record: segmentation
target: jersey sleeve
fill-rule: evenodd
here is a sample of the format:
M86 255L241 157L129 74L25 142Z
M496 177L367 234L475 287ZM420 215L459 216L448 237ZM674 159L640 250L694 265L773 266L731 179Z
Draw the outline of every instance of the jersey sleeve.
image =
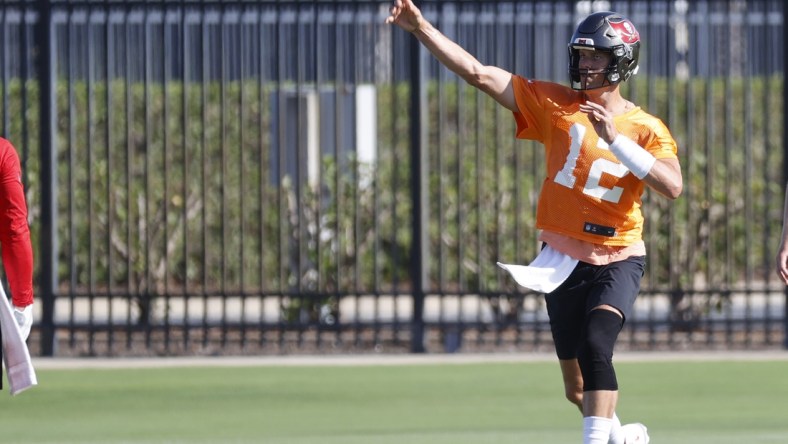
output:
M27 217L27 208L23 185L21 181L21 169L19 159L15 149L8 141L0 139L0 245L4 269L7 276L14 305L22 307L33 304L33 256Z
M528 80L520 76L513 75L513 87L518 110L513 113L516 123L516 138L543 141L544 137L543 107L540 101L540 97L536 81Z
M654 157L658 159L676 159L678 150L677 145L669 130L662 121L657 119L654 128L654 136L651 143L647 148Z
M575 91L565 86L552 82L527 79L520 76L513 75L513 88L518 110L513 113L517 125L516 132L516 138L535 140L546 145L552 143L549 139L551 138L555 119L563 115L577 111L580 95Z

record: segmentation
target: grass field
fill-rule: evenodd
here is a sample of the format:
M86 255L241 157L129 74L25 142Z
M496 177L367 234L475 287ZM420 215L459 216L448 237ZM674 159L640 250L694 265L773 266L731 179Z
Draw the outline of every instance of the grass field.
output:
M19 395L2 400L3 443L319 443L323 444L416 443L581 443L579 411L564 401L556 362L439 363L434 364L297 366L183 367L107 369L39 369L39 386ZM622 389L618 412L623 422L638 420L647 424L654 444L788 443L788 361L753 361L717 361L621 362L616 365Z

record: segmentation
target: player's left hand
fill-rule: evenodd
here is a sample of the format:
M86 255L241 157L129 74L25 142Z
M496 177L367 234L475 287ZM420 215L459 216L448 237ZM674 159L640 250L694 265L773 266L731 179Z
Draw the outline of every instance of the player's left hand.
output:
M586 102L579 105L580 111L585 112L587 115L595 130L600 138L609 144L613 142L618 135L618 132L614 124L613 118L613 114L608 111L601 105L587 100Z
M32 311L33 305L31 304L21 308L14 306L13 309L13 314L18 325L23 340L27 340L32 326L33 320L33 315Z

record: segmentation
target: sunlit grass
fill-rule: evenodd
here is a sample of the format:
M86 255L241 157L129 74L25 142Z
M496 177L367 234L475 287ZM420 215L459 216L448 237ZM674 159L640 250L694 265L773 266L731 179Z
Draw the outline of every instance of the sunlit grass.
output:
M580 443L581 417L564 399L556 362L499 363L351 366L174 367L125 369L39 370L39 386L3 402L3 442L26 443L493 443ZM788 362L714 362L624 362L616 365L622 390L618 413L622 420L647 423L654 443L788 443L788 399Z

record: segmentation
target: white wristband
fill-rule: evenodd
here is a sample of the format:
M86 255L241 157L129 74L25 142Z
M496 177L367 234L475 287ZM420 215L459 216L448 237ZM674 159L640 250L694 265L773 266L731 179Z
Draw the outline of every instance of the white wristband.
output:
M619 134L613 142L609 146L610 151L616 156L618 160L632 172L638 179L643 179L648 173L656 161L655 157L635 142L624 135Z

